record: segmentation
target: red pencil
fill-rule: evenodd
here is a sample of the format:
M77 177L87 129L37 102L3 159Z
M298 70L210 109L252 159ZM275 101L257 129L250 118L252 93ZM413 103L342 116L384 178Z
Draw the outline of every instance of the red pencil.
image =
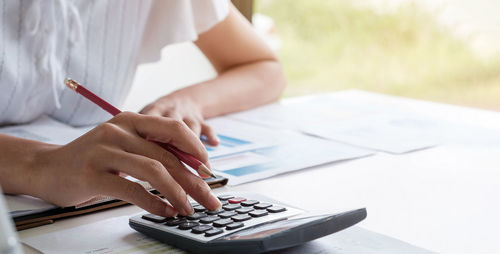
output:
M168 151L173 154L180 160L186 164L200 173L200 175L204 175L208 176L215 177L209 168L206 166L193 156L180 150L170 144L157 142L156 143ZM65 79L65 84L71 89L80 94L100 107L114 116L122 112L121 111L84 87L77 82L71 79Z

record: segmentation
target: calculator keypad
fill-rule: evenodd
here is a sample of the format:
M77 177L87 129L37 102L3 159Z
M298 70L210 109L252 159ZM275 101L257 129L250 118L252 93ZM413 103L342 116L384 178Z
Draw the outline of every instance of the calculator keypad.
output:
M228 200L232 198L234 198L234 196L230 195L219 195L218 198L219 200L224 201Z
M221 219L214 222L213 225L216 227L223 227L227 225L232 223L233 221L234 220L228 218L226 219Z
M214 228L214 229L209 230L205 232L205 236L208 237L209 237L220 234L221 233L223 233L223 230L218 228Z
M229 230L231 230L243 227L244 225L243 223L239 222L234 222L232 223L227 225L226 229Z
M179 225L179 229L184 230L190 229L199 225L201 225L197 222L185 222Z
M223 209L217 209L219 210L210 211L206 211L206 214L209 215L215 215L225 212L225 210Z
M253 206L259 203L259 201L255 200L248 200L241 202L241 205L244 206Z
M218 216L214 216L215 215L211 216L208 216L204 218L200 219L200 222L204 224L209 224L215 221L220 219L220 217Z
M198 220L202 218L207 217L207 214L206 213L198 212L187 216L187 219L190 220Z
M249 212L249 215L253 217L260 217L268 215L268 212L265 210L254 210L256 211Z
M244 208L240 208L236 210L235 211L240 214L244 214L252 211L255 209L252 207L242 207Z
M232 211L230 210L235 210L239 208L240 208L242 207L238 204L228 204L221 207L225 210Z
M232 211L228 211L218 214L219 217L224 218L230 218L238 214L236 213L238 212Z
M253 208L258 209L264 209L268 208L272 206L272 204L268 203L260 203L253 206L255 207Z
M240 197L234 197L236 198L232 198L228 200L228 203L235 204L236 204L246 201L246 198Z
M192 228L192 233L199 234L203 233L212 229L213 229L213 227L209 225L200 225Z
M187 222L187 220L183 219L175 219L173 220L167 221L166 225L169 226L177 226L183 223Z
M252 217L246 214L242 214L234 216L233 215L232 219L237 222L245 221L251 219Z
M221 209L214 211L207 210L202 206L196 203L192 203L195 212L187 216L179 216L171 218L167 218L151 214L145 214L141 216L142 219L151 222L156 225L155 227L166 232L186 235L190 233L192 238L203 240L203 238L209 239L225 232L228 233L233 232L246 226L251 226L282 218L282 219L290 215L296 214L300 211L294 208L291 212L285 206L280 206L265 202L260 202L259 200L230 195L221 195L217 197L224 203Z

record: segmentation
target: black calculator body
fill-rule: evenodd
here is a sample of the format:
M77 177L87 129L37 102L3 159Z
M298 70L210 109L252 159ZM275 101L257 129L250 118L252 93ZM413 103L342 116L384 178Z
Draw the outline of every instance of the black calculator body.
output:
M349 227L363 220L368 215L365 208L346 211L338 213L320 214L314 214L270 199L264 196L251 193L242 194L224 194L218 196L224 207L219 211L208 211L198 204L194 203L195 214L184 217L166 218L145 213L130 218L129 225L136 230L150 237L172 246L194 253L261 253L295 246L339 231Z

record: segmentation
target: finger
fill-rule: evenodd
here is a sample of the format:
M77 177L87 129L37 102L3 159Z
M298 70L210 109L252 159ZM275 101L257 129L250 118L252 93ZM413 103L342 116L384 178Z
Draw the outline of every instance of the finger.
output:
M157 107L153 105L155 104L150 104L146 106L138 113L142 114L153 115L161 115L161 110Z
M106 165L101 167L107 170L118 170L138 179L149 182L152 186L154 188L166 197L169 202L183 215L193 214L193 209L187 198L185 191L181 187L172 177L161 162L144 156L117 150L112 150L107 152L107 156L101 156L106 159L101 161L101 165Z
M160 107L153 104L150 104L140 111L139 113L145 115L151 115L168 117L173 118L178 120L182 120L182 118L181 114L176 111L171 111L165 110Z
M200 140L187 126L184 122L164 117L142 115L126 112L124 112L114 117L111 121L119 123L123 121L128 122L132 125L130 131L135 132L145 139L151 140L163 143L168 143L185 152L194 156L203 163L208 163L208 155L206 150Z
M99 177L98 180L99 192L105 195L129 202L142 208L151 213L167 217L172 217L177 215L177 211L166 202L159 197L148 192L144 187L137 183L135 183L118 176L106 173Z
M220 208L221 204L217 197L214 196L211 189L208 184L199 177L186 170L184 171L176 170L168 170L172 176L192 198L209 210L215 210ZM170 161L170 163L175 165L168 167L168 169L172 168L176 169L183 166L179 161Z
M208 138L207 139L209 144L209 145L216 146L218 145L220 141L215 132L208 124L204 123L202 123L201 126L201 134Z
M116 145L121 149L131 153L138 154L142 155L146 157L150 157L154 154L164 154L173 153L169 147L164 147L165 143L152 142L143 138L134 132L131 133L117 127L109 127L115 129L111 134L105 135L107 143L112 143ZM202 161L203 164L209 168L210 168L210 164L208 161L204 162ZM201 174L199 175L206 178L211 176L205 174L202 176ZM174 160L181 160L173 155ZM106 125L116 126L116 125L109 123ZM160 156L160 158L164 158L166 156ZM148 147L148 149L144 149L144 147ZM198 168L194 168L192 169L198 170ZM120 142L116 142L117 139ZM151 151L146 153L145 151ZM110 133L110 131L105 132Z
M201 133L201 128L202 128L199 122L199 121L194 120L189 118L185 118L183 121L185 122L189 129L191 129L196 136L199 137Z
M220 202L212 193L208 185L199 177L191 173L175 156L159 146L153 143L129 134L130 137L123 137L121 144L127 152L136 154L151 158L162 163L163 165L169 173L182 188L193 198L208 209L216 209L220 207ZM158 191L163 193L159 188ZM153 187L157 188L155 184Z

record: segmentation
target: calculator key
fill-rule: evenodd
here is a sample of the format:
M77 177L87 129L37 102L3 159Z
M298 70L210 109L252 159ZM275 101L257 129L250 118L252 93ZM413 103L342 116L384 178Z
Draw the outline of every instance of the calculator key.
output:
M238 214L234 211L228 211L218 214L219 217L224 218L229 218Z
M199 212L195 213L194 213L188 216L187 217L188 220L198 220L202 218L207 217L207 214Z
M187 220L186 219L182 219L176 218L178 219L172 219L174 220L167 221L166 225L169 226L177 226L183 223L187 222Z
M235 196L229 195L220 195L219 194L218 199L222 201L228 200L234 197Z
M277 213L281 212L286 211L286 208L285 207L273 206L268 208L267 207L267 211L271 213Z
M225 205L222 207L223 209L228 211L235 210L239 208L240 208L242 207L238 204L229 204Z
M179 225L179 229L183 230L187 230L197 226L200 225L199 223L195 222L185 222Z
M268 208L272 206L272 204L266 203L260 203L253 206L255 207L253 208L258 209L264 209Z
M233 223L232 223L226 226L226 229L229 230L240 228L244 226L244 224L240 222L235 222Z
M215 228L210 230L209 230L205 232L205 236L208 237L216 235L221 233L224 231L221 229Z
M260 217L268 215L268 212L265 210L254 210L256 211L249 212L249 215L253 217Z
M221 219L216 221L212 224L216 227L223 227L229 224L233 223L233 220L229 219Z
M203 212L207 210L203 207L204 206L199 205L195 206L193 206L194 211L197 212Z
M238 222L245 221L251 219L251 218L252 217L247 214L242 214L238 215L231 217L233 221Z
M215 221L220 219L221 218L215 215L213 215L211 216L205 217L199 220L199 222L205 224L209 224Z
M221 203L221 205L225 205L230 203L226 200L224 201L220 201Z
M254 210L252 207L243 207L236 210L236 212L240 214L244 214L250 212Z
M201 225L193 227L191 232L196 234L200 234L212 229L213 229L213 227L209 225Z
M252 206L259 203L259 201L255 200L248 200L241 202L241 205L244 206Z
M219 210L208 211L204 212L208 215L215 215L226 211L223 209L217 209Z
M160 223L164 222L168 220L169 219L165 217L152 214L145 214L141 216L143 219L158 223Z
M247 200L246 198L240 197L234 197L236 198L232 198L227 201L232 204L237 204Z

